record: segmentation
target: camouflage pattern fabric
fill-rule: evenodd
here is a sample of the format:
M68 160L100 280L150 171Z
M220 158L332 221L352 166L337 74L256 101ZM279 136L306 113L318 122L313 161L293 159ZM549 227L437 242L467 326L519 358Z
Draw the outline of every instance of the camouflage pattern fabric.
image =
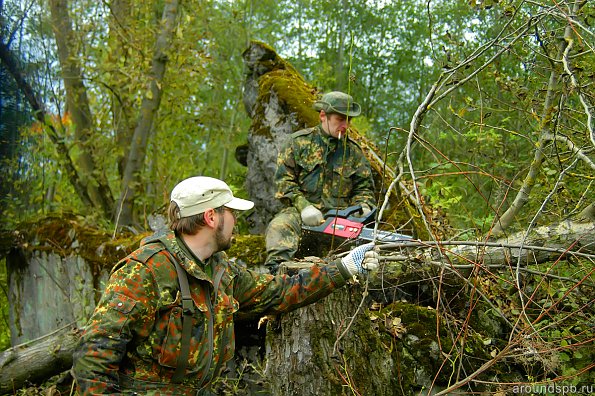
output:
M137 250L119 262L113 269L104 293L86 327L74 354L73 374L76 380L79 394L203 395L210 382L219 375L226 362L233 357L235 348L234 325L234 313L240 311L245 314L256 315L272 314L289 311L316 301L345 284L345 279L334 265L320 267L314 265L310 271L295 277L259 274L245 269L230 261L224 252L216 253L203 263L190 253L172 231L163 235L151 237L144 241ZM173 260L177 260L187 272L192 298L196 308L193 320L189 359L185 378L181 384L169 384L179 357L182 326L182 309L178 278ZM213 317L214 327L213 350L210 350L206 334L209 316ZM218 291L213 291L212 276L222 271L223 275Z
M265 240L268 257L267 262L269 267L272 265L276 266L284 261L290 261L294 256L299 246L301 230L301 219L300 214L295 207L291 206L283 209L269 222L265 235Z
M371 168L360 147L350 139L336 139L326 134L320 125L295 132L279 154L275 179L277 187L276 198L280 199L285 205L294 207L297 212L297 226L293 212L282 211L275 216L266 231L267 253L267 265L291 259L295 253L301 233L301 219L299 214L307 205L314 205L324 213L332 209L340 209L359 204L366 204L370 207L374 207L374 184Z

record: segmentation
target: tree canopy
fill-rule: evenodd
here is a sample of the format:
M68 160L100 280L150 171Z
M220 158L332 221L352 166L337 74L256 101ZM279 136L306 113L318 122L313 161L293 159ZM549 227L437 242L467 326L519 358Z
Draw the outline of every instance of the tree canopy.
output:
M351 92L363 106L365 116L357 125L386 152L396 166L398 155L407 149L410 175L420 183L420 193L450 212L453 223L462 229L501 231L516 221L517 226L531 220L546 198L549 206L538 218L562 218L578 213L587 206L594 165L588 151L594 146L592 107L593 33L590 27L594 5L584 1L556 2L405 2L362 1L346 3L303 2L152 2L116 1L104 3L32 0L2 3L2 72L13 77L10 101L19 102L23 113L31 109L28 128L11 127L5 138L14 148L3 156L7 194L3 202L12 221L49 211L71 209L117 225L142 225L143 216L164 206L171 186L183 177L200 173L226 178L241 190L243 169L229 154L245 140L249 120L241 106L243 71L240 55L251 38L269 43L321 91L337 89ZM10 126L15 118L4 111L2 125ZM521 210L528 200L536 205L530 210Z

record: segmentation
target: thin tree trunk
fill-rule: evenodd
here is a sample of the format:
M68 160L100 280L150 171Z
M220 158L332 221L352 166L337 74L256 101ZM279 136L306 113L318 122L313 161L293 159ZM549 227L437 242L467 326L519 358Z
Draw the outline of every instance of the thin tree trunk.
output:
M492 230L493 235L500 236L513 222L516 216L528 201L530 195L540 171L545 158L544 147L549 141L549 137L553 132L555 121L560 110L556 107L560 93L559 83L561 76L561 71L559 66L552 65L552 69L549 80L548 88L544 104L543 113L541 117L541 131L536 147L533 160L523 183L510 207L498 218L495 225ZM573 33L573 27L569 24L565 30L564 37L560 42L558 50L557 59L561 59ZM573 15L576 15L585 2L576 0L573 10Z
M119 200L115 208L115 219L119 225L130 225L133 221L134 200L140 187L140 174L146 154L146 147L153 128L153 124L162 99L162 84L168 58L167 52L173 37L175 25L179 10L179 0L170 0L165 3L159 32L157 36L152 63L151 75L147 91L142 101L140 112L140 119L135 129L130 144L123 175Z
M134 113L136 109L127 92L135 92L134 82L129 77L122 74L120 67L129 67L129 51L132 46L130 42L129 31L133 22L131 14L133 10L130 0L115 0L111 2L110 29L110 54L115 66L109 73L112 77L109 82L112 93L112 109L113 123L116 135L116 144L120 147L127 147L132 138L134 131ZM122 179L125 166L125 158L126 152L117 153L118 173Z
M71 115L75 131L75 143L80 152L76 160L79 170L81 179L95 208L99 209L105 214L110 213L113 203L107 182L101 175L94 160L91 136L93 129L92 115L86 89L82 79L82 73L75 52L71 49L75 40L66 0L51 0L50 4L52 23L57 44L62 76L66 93L66 108Z

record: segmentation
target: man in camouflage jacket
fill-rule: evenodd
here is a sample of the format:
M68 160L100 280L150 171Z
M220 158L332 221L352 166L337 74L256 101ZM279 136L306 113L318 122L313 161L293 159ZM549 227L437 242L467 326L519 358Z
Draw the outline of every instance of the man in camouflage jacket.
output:
M323 221L323 212L333 209L341 209L360 204L363 209L362 216L366 216L374 205L374 184L370 165L359 146L347 136L350 118L360 115L361 107L347 94L335 91L325 94L313 107L320 112L320 124L315 127L298 131L292 134L289 140L281 149L278 157L275 178L277 189L276 197L284 203L285 207L270 222L266 231L267 266L273 275L281 263L292 259L297 251L301 235L302 223L311 226L320 225Z
M229 248L236 219L234 210L250 210L253 202L234 197L227 184L220 180L199 176L184 180L173 189L168 215L170 231L159 233L145 239L139 248L117 264L112 271L104 293L86 327L74 354L73 374L77 383L77 392L82 395L127 394L150 395L206 395L211 381L217 377L227 361L234 356L234 312L258 315L286 312L316 301L345 284L347 279L377 267L378 257L369 244L355 248L344 258L323 267L316 266L293 277L285 275L275 276L253 272L230 261L223 251ZM184 278L188 286L183 288Z

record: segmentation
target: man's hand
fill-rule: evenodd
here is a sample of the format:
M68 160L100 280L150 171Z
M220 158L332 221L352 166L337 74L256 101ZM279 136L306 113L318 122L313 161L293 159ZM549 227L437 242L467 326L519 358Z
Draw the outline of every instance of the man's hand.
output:
M312 205L309 205L302 210L300 214L303 223L308 226L317 226L324 222L324 220L322 212Z
M379 265L379 258L378 253L373 250L374 246L374 243L367 243L369 244L362 245L351 250L348 255L342 258L339 265L343 273L347 273L351 276L358 274L365 274L369 271L372 271L377 269Z

